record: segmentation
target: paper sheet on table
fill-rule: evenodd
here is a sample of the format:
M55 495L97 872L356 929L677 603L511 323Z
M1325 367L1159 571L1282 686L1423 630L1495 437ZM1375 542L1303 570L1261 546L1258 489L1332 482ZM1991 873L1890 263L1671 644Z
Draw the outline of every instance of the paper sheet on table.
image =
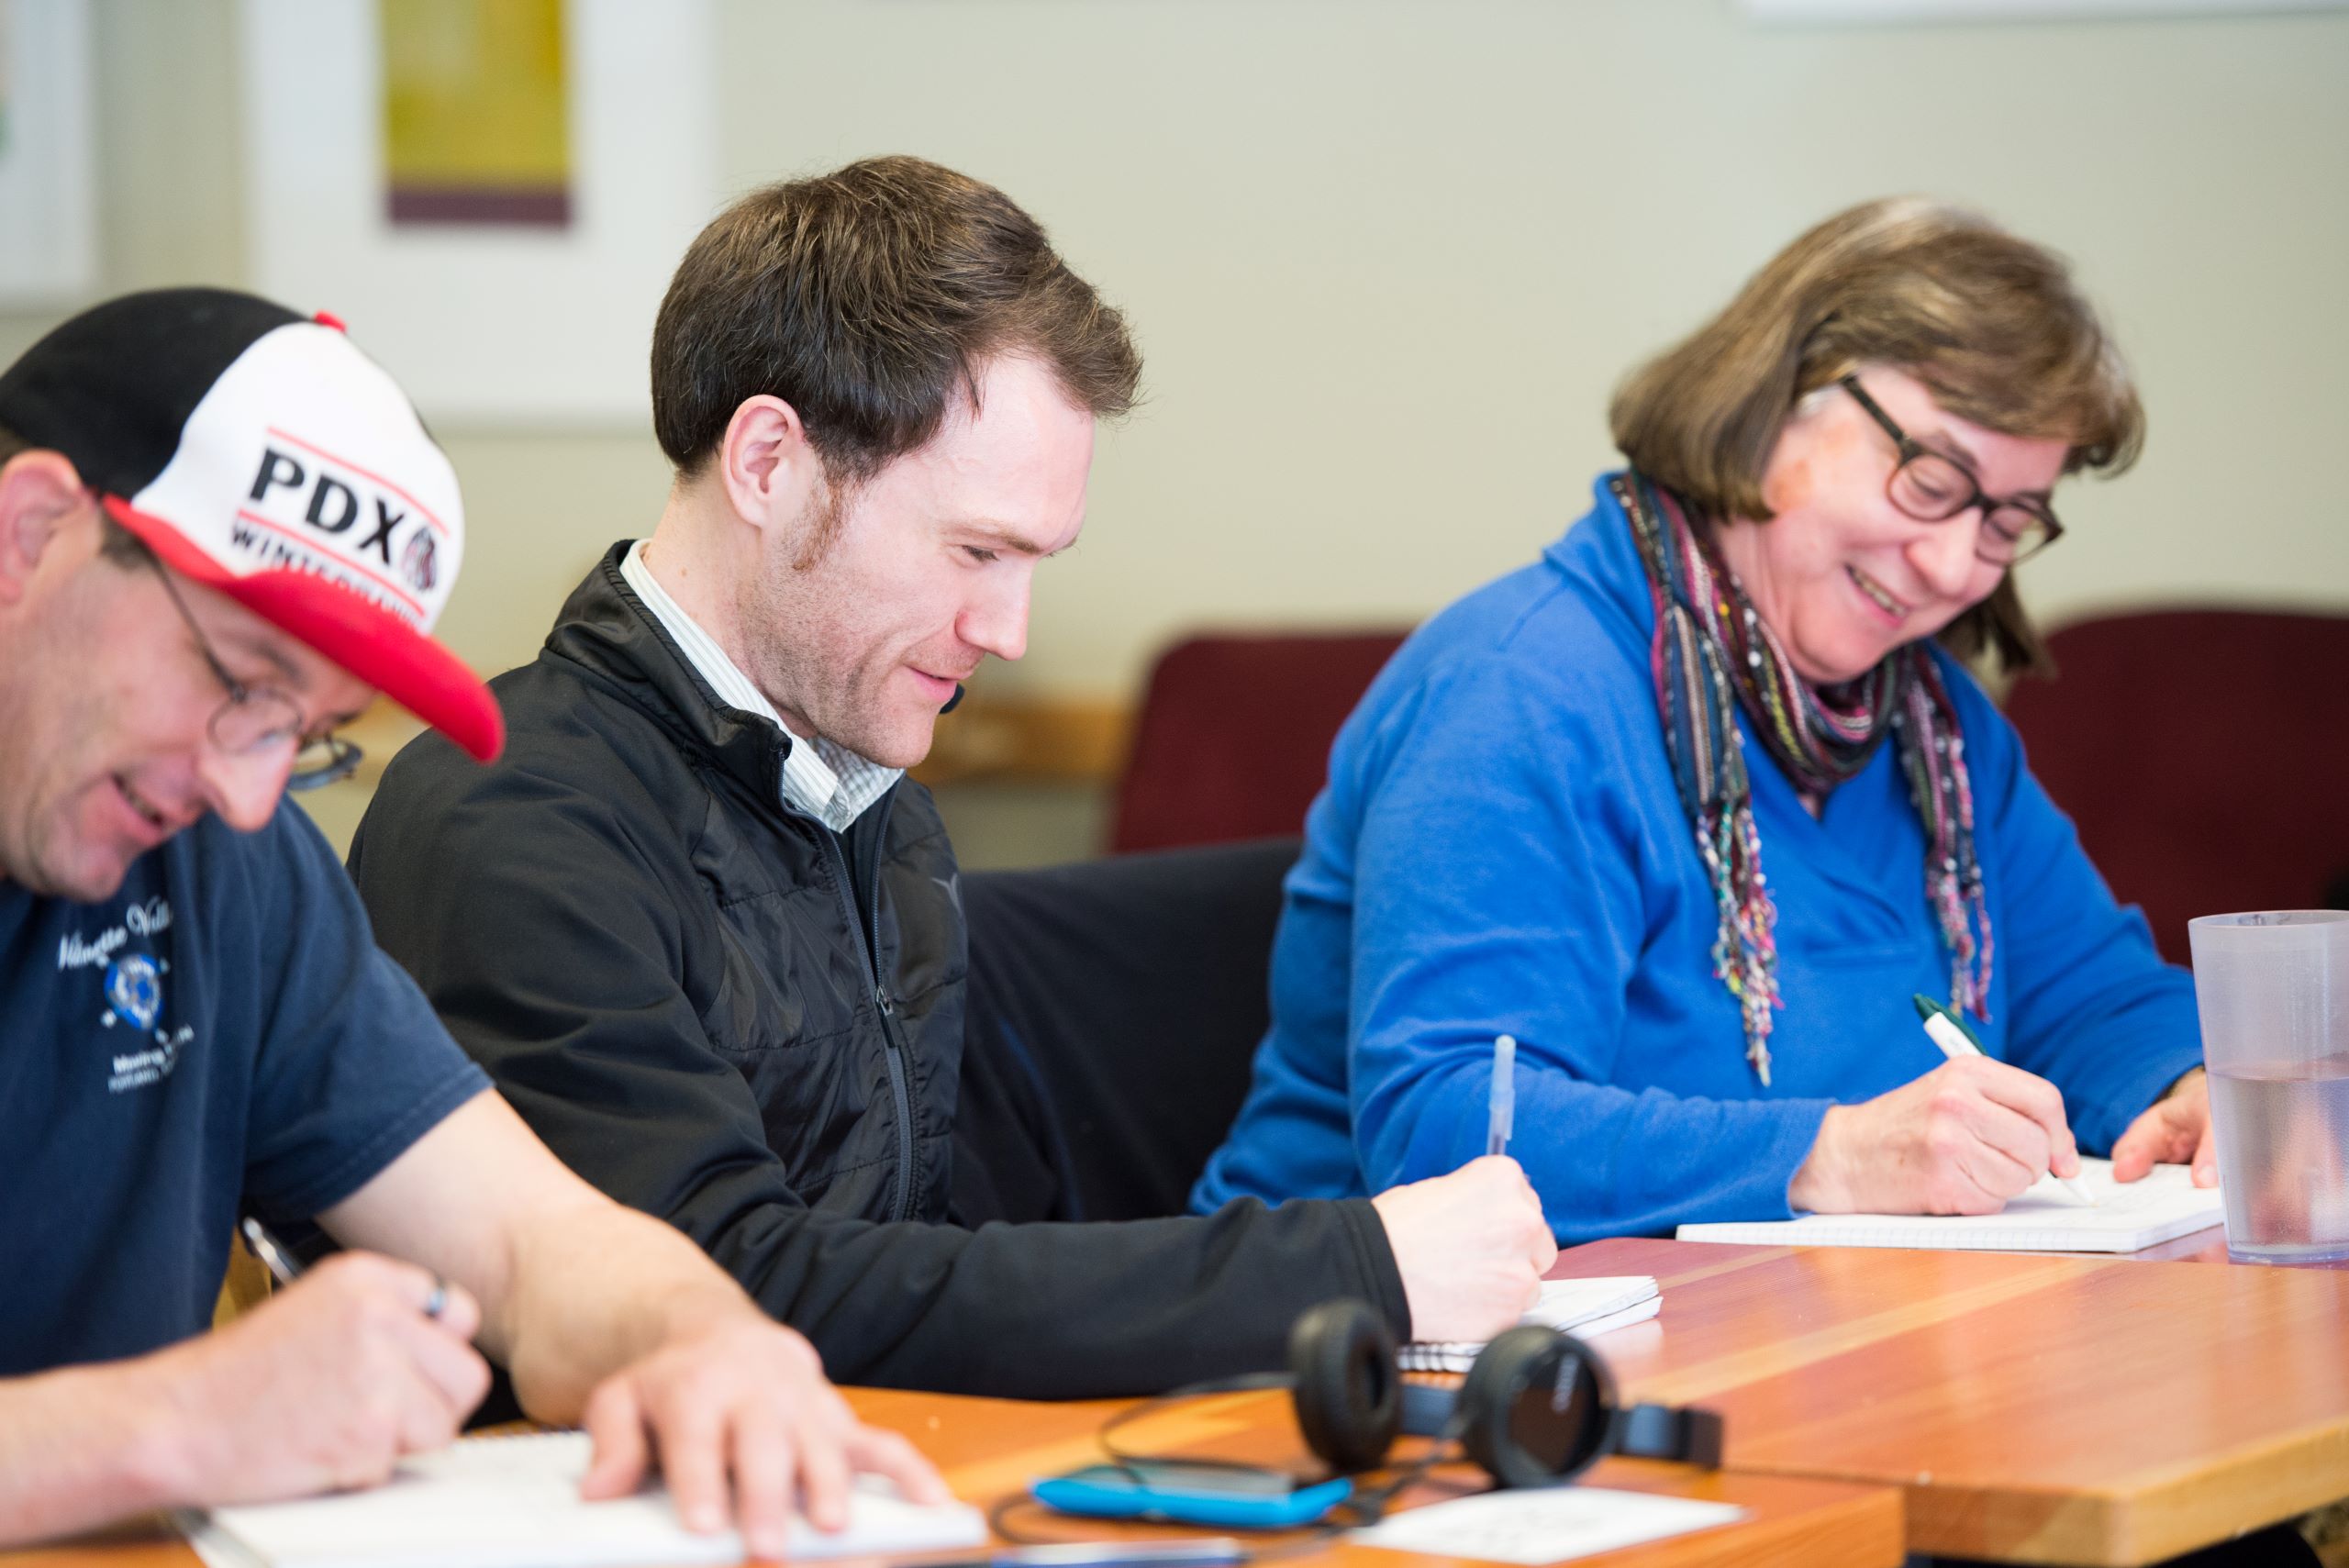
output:
M221 1508L181 1517L191 1543L210 1568L618 1568L636 1564L736 1564L745 1559L738 1533L694 1534L684 1529L665 1492L656 1488L608 1502L584 1502L576 1490L590 1460L590 1441L583 1432L559 1432L469 1439L444 1450L402 1462L391 1480L378 1487L283 1503ZM795 1518L787 1553L792 1559L894 1555L979 1545L988 1535L981 1514L965 1505L926 1506L907 1502L878 1482L861 1481L852 1498L851 1523L838 1534L825 1534Z
M2084 1158L2079 1181L2095 1202L2083 1205L2051 1179L2043 1178L1995 1214L1974 1216L1813 1214L1785 1221L1682 1225L1675 1234L1682 1240L1780 1245L1815 1245L2117 1253L2135 1251L2223 1222L2220 1189L2194 1187L2188 1165L2157 1165L2140 1183L2115 1183L2109 1160Z
M1746 1516L1746 1509L1731 1505L1615 1490L1570 1485L1538 1489L1499 1490L1401 1512L1377 1525L1350 1534L1349 1543L1442 1557L1455 1557L1528 1565L1550 1563L1735 1522Z

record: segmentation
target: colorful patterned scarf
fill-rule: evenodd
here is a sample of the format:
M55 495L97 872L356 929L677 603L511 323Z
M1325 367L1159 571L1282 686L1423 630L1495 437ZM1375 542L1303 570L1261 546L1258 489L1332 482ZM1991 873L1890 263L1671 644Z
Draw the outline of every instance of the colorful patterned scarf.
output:
M1764 1086L1770 1084L1769 1039L1777 1005L1776 911L1765 877L1735 706L1741 706L1772 757L1813 806L1864 769L1888 731L1927 837L1926 894L1952 957L1952 1006L1987 1019L1993 940L1973 832L1973 803L1958 720L1939 672L1921 642L1898 649L1856 681L1821 691L1802 680L1720 558L1710 528L1692 527L1675 496L1635 473L1609 481L1630 520L1657 608L1652 665L1668 753L1720 917L1713 966L1741 1007L1748 1057Z

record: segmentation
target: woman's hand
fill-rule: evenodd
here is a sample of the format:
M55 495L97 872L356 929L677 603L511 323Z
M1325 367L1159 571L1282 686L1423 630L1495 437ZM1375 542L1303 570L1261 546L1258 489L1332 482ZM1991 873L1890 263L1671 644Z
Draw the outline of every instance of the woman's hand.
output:
M2193 1185L2206 1187L2217 1185L2218 1177L2205 1071L2198 1067L2180 1078L2162 1099L2135 1118L2115 1145L2112 1153L2114 1180L2130 1183L2146 1176L2155 1162L2180 1163L2191 1160Z
M2044 1079L1987 1056L1953 1060L1903 1086L1859 1105L1830 1108L1809 1155L1788 1184L1788 1202L1796 1209L1816 1212L1973 1214L1995 1212L2044 1174L2076 1175L2080 1162L2058 1090Z

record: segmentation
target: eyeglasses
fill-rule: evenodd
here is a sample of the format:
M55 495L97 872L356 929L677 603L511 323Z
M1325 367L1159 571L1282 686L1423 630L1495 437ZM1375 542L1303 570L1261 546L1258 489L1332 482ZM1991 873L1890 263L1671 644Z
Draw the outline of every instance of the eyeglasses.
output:
M2025 498L1998 499L1984 494L1972 472L1955 459L1925 448L1909 437L1863 388L1855 375L1846 374L1838 383L1893 440L1900 456L1887 481L1887 497L1906 515L1920 521L1946 521L1970 509L1980 508L1983 521L1975 543L1977 559L2009 567L2039 553L2063 535L2063 527L2045 504Z
M290 695L273 686L250 686L239 681L225 667L185 604L161 561L150 557L161 582L214 676L228 692L228 700L212 715L206 728L210 739L225 754L247 758L283 749L293 753L293 765L285 787L295 792L317 789L351 775L363 757L359 746L333 733L306 734L304 711Z

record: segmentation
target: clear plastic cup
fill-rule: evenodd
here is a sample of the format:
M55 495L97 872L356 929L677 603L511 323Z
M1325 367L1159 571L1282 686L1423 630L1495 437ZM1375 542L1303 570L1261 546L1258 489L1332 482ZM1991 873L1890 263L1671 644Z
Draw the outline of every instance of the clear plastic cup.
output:
M2266 1262L2312 1262L2349 1257L2349 911L2311 910L2209 916L2190 920L2189 933L2230 1254L2240 1261Z

